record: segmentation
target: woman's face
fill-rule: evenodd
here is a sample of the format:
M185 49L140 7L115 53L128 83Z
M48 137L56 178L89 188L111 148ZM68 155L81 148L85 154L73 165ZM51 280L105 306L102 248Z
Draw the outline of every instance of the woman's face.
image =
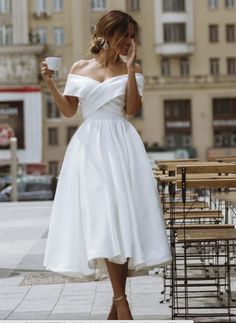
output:
M126 33L119 43L118 46L116 42L117 37L116 36L118 35L114 35L109 41L109 48L112 49L113 49L120 54L120 55L125 56L128 54L129 48L131 44L131 39L134 39L135 37L134 25L131 23L129 23L128 28Z

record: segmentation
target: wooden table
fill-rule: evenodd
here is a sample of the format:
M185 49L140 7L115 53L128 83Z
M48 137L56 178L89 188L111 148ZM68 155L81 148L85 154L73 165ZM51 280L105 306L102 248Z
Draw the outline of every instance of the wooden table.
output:
M171 220L174 216L174 220L183 220L185 216L185 219L223 219L224 217L222 213L222 211L214 210L191 210L186 212L180 211L175 211L173 217L170 212L165 212L164 215L164 219L167 220Z

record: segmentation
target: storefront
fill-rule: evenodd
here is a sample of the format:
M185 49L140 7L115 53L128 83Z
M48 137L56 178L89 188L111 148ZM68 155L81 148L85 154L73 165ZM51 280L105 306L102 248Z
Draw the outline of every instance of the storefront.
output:
M10 159L10 153L9 146L11 137L14 136L17 138L18 146L17 156L20 163L37 163L42 162L42 102L40 88L38 87L31 87L3 88L0 88L0 160L6 159Z

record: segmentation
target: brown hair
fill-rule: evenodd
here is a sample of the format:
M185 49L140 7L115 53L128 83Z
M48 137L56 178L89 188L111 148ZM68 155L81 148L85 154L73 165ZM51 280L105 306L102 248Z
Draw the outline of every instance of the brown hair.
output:
M99 53L107 38L112 36L116 34L116 39L118 45L122 39L127 31L129 23L132 23L134 27L135 39L137 39L139 30L138 24L131 16L124 12L116 10L112 10L107 13L100 18L96 25L96 27L91 39L90 52L95 55Z

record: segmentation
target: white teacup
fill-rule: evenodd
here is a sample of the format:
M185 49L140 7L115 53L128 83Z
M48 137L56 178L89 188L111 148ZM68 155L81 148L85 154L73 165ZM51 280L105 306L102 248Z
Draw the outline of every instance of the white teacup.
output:
M58 57L47 57L45 60L49 70L59 70L61 66L61 64L62 58Z

